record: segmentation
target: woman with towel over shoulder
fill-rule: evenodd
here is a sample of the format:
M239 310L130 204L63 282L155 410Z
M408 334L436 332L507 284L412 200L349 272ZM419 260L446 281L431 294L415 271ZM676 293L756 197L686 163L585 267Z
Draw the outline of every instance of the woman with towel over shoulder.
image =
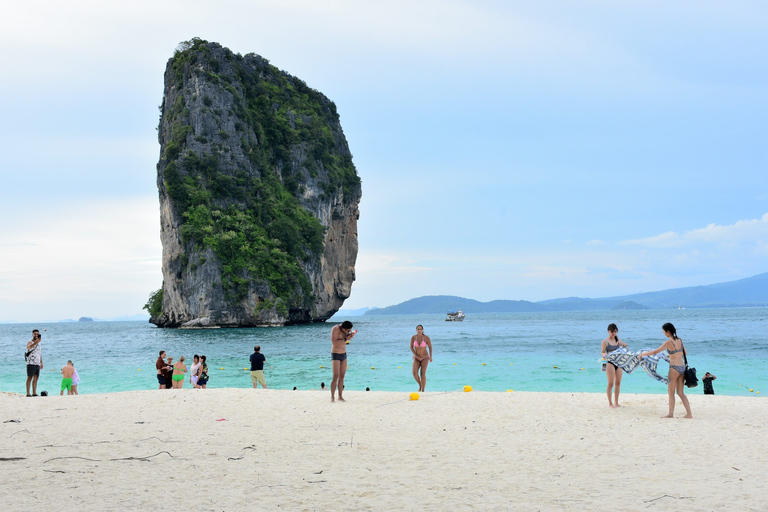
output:
M623 370L609 361L606 365L607 387L606 391L610 409L621 407L619 400L621 382L623 374ZM607 327L608 337L602 341L601 350L603 360L610 353L618 349L620 346L627 347L627 344L621 341L618 337L618 327L613 322ZM614 398L612 401L612 390L614 393Z
M677 337L674 325L670 323L665 323L662 327L664 333L668 339L659 347L653 351L640 353L636 356L640 359L647 355L654 355L664 350L667 350L670 358L668 379L669 413L662 418L672 418L675 406L675 392L676 390L686 410L686 414L685 418L692 418L691 409L687 398L684 393L685 383L684 375L686 367L684 361L685 348L681 339Z

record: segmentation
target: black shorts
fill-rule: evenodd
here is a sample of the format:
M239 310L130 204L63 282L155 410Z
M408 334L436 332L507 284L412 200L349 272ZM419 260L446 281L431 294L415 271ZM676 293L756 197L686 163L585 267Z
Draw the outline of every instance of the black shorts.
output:
M164 376L161 374L157 374L157 379L160 385L164 385L166 384L166 380Z
M40 365L31 365L27 364L27 376L30 377L39 376L40 370Z
M208 378L199 377L197 384L201 386L204 385L206 385L209 380Z
M347 359L347 354L345 353L333 353L331 354L332 358L332 361L343 361Z

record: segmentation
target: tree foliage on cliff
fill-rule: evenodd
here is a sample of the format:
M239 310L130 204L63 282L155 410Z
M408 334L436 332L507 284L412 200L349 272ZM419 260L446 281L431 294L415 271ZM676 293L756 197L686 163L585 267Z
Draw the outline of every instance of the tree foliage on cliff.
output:
M142 309L147 310L152 318L158 318L162 313L163 292L162 288L151 293L146 304L144 305Z
M222 263L222 287L232 299L242 298L254 280L268 283L271 292L289 306L306 307L311 304L312 287L300 264L319 258L323 249L324 229L318 219L301 207L300 200L308 181L316 178L326 197L342 191L345 202L351 200L360 192L360 181L347 148L333 128L338 125L338 115L334 104L302 81L282 72L264 59L251 54L242 57L215 43L194 39L180 45L171 61L169 69L178 93L173 105L165 98L161 110L161 126L171 127L163 136L164 147L159 166L166 189L183 220L181 238L199 249L211 248ZM195 133L190 106L220 121L221 115L210 96L192 97L186 85L195 78L213 86L223 94L230 93L233 98L229 115L236 119L234 133L229 133L222 128L214 133ZM250 169L222 166L222 157L232 153L234 147L248 159ZM300 169L295 164L297 151L303 155ZM185 265L199 265L194 261L184 261ZM191 141L195 141L196 152L190 149Z

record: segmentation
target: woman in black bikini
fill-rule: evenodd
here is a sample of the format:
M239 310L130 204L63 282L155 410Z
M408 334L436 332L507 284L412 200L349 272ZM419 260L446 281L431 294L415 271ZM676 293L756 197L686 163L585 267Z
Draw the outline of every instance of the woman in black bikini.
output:
M670 323L665 323L662 327L667 339L662 345L653 351L640 353L636 356L640 359L647 355L654 355L666 349L668 352L670 360L670 369L668 375L669 414L662 418L672 418L675 406L675 394L676 390L686 410L686 414L685 418L693 418L688 400L684 393L685 384L684 381L685 365L683 357L685 350L682 340L677 337L675 327Z
M426 384L426 373L428 364L432 361L432 347L430 337L423 334L423 325L417 325L417 334L411 337L409 346L413 356L413 365L412 369L414 378L419 385L419 391L424 393Z
M607 382L607 396L610 408L615 408L620 407L619 400L621 381L623 374L623 370L609 361L606 366ZM602 356L605 360L606 355L616 350L621 346L627 347L627 344L621 341L618 337L618 329L616 324L612 323L607 327L608 337L603 340L601 348ZM612 391L615 387L614 399L612 402Z

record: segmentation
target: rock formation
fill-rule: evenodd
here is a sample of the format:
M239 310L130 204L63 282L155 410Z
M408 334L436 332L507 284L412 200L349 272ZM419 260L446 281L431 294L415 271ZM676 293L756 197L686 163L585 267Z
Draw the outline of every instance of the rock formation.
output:
M148 302L152 323L162 327L204 327L271 326L322 321L333 315L350 295L358 247L357 228L361 187L334 103L302 81L272 66L266 59L254 54L240 56L217 44L195 39L181 44L166 66L164 94L159 125L160 159L157 165L161 220L163 287Z

